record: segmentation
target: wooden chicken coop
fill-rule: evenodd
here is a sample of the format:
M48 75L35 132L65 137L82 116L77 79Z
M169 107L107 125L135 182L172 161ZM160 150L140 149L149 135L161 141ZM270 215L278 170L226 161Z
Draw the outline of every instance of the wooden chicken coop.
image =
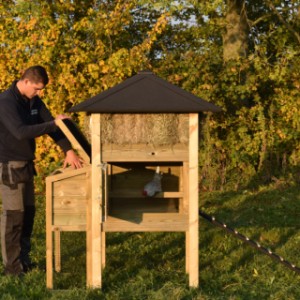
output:
M151 72L143 71L114 87L71 108L70 112L88 112L90 117L91 163L82 169L66 171L48 177L47 185L47 288L53 288L52 272L53 266L53 233L58 246L56 252L59 257L59 231L86 231L87 239L87 286L92 287L102 287L102 270L105 266L105 233L110 232L182 232L186 233L186 262L185 269L189 276L189 285L196 288L199 282L198 255L198 114L203 111L221 111L218 107L201 99L158 77ZM144 195L143 190L146 184L150 182L158 168L161 175L161 189L150 197ZM68 128L62 124L65 133L83 154L88 164L90 158L86 151L82 151L84 142L78 142ZM61 268L59 259L56 262L56 269Z

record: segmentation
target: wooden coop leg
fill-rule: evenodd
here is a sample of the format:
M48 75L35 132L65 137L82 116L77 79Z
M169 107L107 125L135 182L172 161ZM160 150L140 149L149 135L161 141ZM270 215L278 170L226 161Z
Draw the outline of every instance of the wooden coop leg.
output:
M186 251L186 274L189 274L189 233L188 230L185 234L186 240L186 244L185 242L186 248L185 253Z
M53 250L52 237L52 233L51 229L49 232L47 229L46 236L46 246L47 250L46 259L46 284L47 288L52 289L53 287L53 260L52 262L53 256Z
M181 213L183 213L183 212L188 214L189 202L189 179L188 181L189 175L189 164L188 162L184 162L182 168L181 174L182 180L182 189L184 193L183 201L182 205L182 209ZM189 274L189 231L185 231L185 252L186 256L185 263L186 274Z
M102 271L105 267L106 263L106 234L103 230L101 234L102 236L102 246L101 255Z
M52 221L52 202L51 204L52 196L52 191L49 187L49 184L47 180L46 182L47 187L46 190L47 190L46 195L46 287L50 289L54 288L53 287L53 240Z
M54 233L55 237L55 270L56 272L60 272L61 270L61 233L59 229L56 229Z
M87 263L87 285L92 288L101 288L102 282L102 271L101 267L102 263L102 237L101 233L102 229L102 206L103 202L102 185L101 152L100 125L100 114L92 114L91 119L91 132L92 146L92 164L91 197L88 202L87 213L87 256L88 254Z
M199 234L198 230L199 222L198 209L199 205L198 203L199 199L198 190L198 114L190 114L189 135L190 135L189 144L189 190L188 194L189 196L189 225L187 241L188 245L188 260L189 282L190 287L198 287L199 283Z

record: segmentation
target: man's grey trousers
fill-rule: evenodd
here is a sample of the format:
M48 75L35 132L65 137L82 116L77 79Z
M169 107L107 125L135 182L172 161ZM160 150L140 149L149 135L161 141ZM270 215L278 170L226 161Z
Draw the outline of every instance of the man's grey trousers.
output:
M9 165L0 163L0 172L2 180L0 186L0 193L2 201L1 228L1 245L2 257L4 268L4 273L8 275L20 275L24 270L23 266L29 265L31 263L29 254L31 249L30 239L32 234L35 212L34 188L33 179L33 174L26 178L26 182L15 183L10 168L15 167L17 168L25 162L9 162Z

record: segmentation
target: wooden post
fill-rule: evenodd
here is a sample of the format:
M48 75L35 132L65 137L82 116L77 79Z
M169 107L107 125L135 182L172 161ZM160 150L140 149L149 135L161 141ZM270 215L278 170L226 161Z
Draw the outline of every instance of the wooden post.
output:
M189 214L190 201L189 192L189 162L183 162L183 179L184 203L184 211L188 216ZM189 266L190 262L189 255L190 255L189 251L190 247L189 240L189 230L187 230L186 233L186 237L185 246L186 246L185 250L186 256L185 265L186 273L189 274Z
M52 188L51 184L47 178L46 180L46 284L47 288L52 289L53 287L53 242L52 223Z
M102 264L101 254L102 244L101 228L102 216L102 181L101 158L101 149L100 126L100 114L92 114L91 119L91 128L92 150L92 171L91 186L92 188L91 197L88 202L87 217L87 286L94 288L101 288L102 282L101 266Z
M56 272L60 272L61 270L61 233L59 228L57 228L54 233L55 237L55 270Z
M102 245L101 250L101 265L102 271L105 267L106 263L106 234L102 229L101 233L101 247ZM102 228L102 226L100 227Z
M107 170L108 166L106 164L106 167L104 169L104 184L103 186L104 190L102 204L102 215L101 217L103 222L105 222L107 217L107 213L108 195L108 184L107 175L108 177ZM101 226L102 244L101 255L102 271L105 267L106 263L106 234L103 229L103 226Z
M189 115L189 180L188 178L189 184L189 229L187 235L187 245L189 281L189 285L192 287L198 287L199 283L199 257L198 259L199 251L199 241L198 225L199 221L198 210L198 203L199 199L198 194L198 114L194 113Z

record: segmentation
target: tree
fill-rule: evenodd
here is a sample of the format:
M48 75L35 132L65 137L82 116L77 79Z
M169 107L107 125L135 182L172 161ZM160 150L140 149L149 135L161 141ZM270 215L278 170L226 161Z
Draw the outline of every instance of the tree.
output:
M152 69L156 74L204 99L222 107L223 112L215 115L205 114L201 117L202 126L200 148L200 167L203 186L210 189L220 188L230 181L237 187L246 185L254 178L269 180L297 167L299 162L300 62L299 38L300 26L300 2L295 0L262 1L258 0L211 0L203 1L187 0L169 1L165 0L155 1L138 0L94 1L69 0L65 1L40 1L8 0L0 2L0 70L2 75L0 85L1 90L5 89L21 70L32 64L44 64L50 73L51 83L45 92L44 98L54 114L67 110L72 106L113 86L142 69ZM50 161L57 161L56 152L51 150L49 155L43 150L48 141L43 141L38 148L38 156L42 156L47 165ZM84 116L80 114L73 116L83 126Z
M232 59L237 59L240 57L247 57L248 52L249 34L249 26L247 18L246 5L245 0L227 0L227 7L225 21L226 22L224 35L223 36L224 60L225 61Z
M0 10L2 28L0 38L1 51L0 66L2 73L1 90L7 88L14 78L18 78L20 72L30 65L39 64L46 66L50 76L50 83L45 91L44 99L54 114L66 111L73 105L90 97L120 82L140 70L149 66L149 55L155 41L164 29L167 23L167 14L155 15L150 19L136 21L135 1L120 0L112 2L108 1L24 1L19 0L1 3ZM58 158L53 147L48 154L43 148L50 146L47 138L43 137L36 155L43 158L46 165L53 160L57 162ZM84 116L78 114L77 119L82 126Z

